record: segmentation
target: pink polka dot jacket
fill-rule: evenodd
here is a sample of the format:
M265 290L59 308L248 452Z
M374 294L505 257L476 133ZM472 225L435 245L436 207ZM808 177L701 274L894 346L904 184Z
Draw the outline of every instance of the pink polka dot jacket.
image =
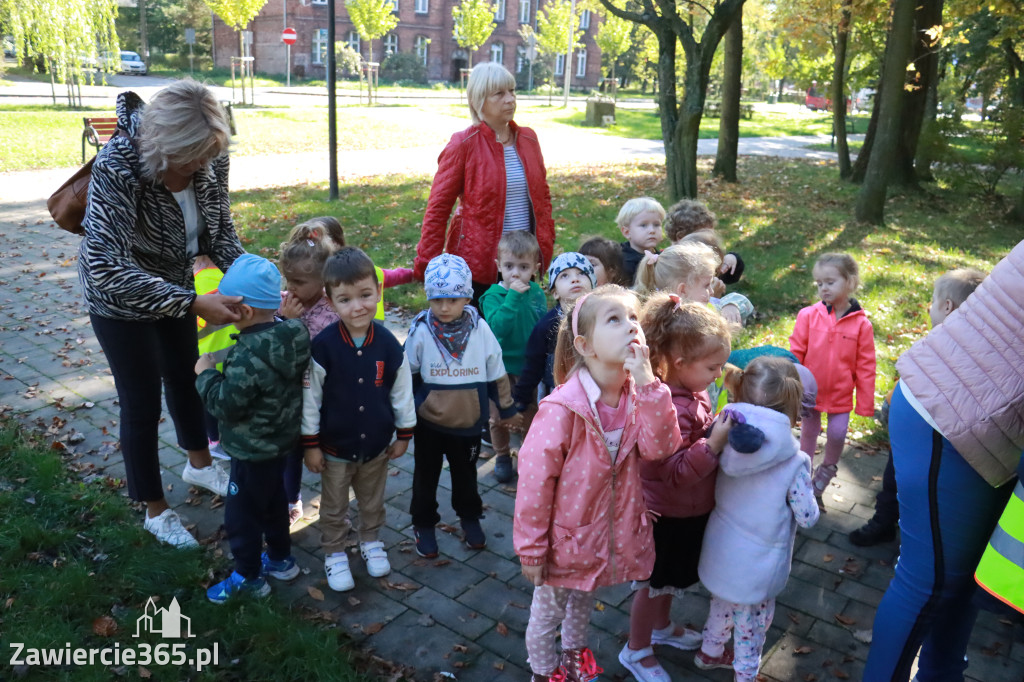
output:
M601 391L584 367L542 401L519 454L519 477L514 520L514 548L523 565L547 565L546 584L586 591L631 580L647 580L653 568L654 552L650 514L643 494L639 471L641 460L661 460L673 454L683 445L669 387L657 381L637 389L631 378L625 383L622 399L627 401L627 416L617 457L613 459L606 445L595 405Z

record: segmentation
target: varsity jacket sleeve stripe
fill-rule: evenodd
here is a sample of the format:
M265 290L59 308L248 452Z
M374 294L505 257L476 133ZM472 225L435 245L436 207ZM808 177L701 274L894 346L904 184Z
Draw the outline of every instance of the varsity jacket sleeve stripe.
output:
M323 386L326 375L326 370L312 358L303 380L303 399L301 441L304 448L316 448L320 446L319 438L320 428L320 413L323 400Z
M174 318L185 317L196 295L194 291L168 282L141 269L132 258L133 240L135 236L138 208L137 188L138 182L130 168L130 162L120 153L120 149L110 148L108 152L99 156L93 167L89 189L82 256L88 260L88 284L101 295L108 298L116 298L118 307L130 309L149 316L156 314ZM123 145L131 145L126 139Z
M395 380L389 395L395 418L396 434L398 440L408 440L412 438L416 420L416 413L413 389L412 375L410 371L408 358L403 356L403 362L396 375Z

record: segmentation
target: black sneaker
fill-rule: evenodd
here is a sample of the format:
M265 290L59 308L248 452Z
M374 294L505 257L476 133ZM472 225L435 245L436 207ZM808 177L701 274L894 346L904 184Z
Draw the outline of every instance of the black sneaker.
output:
M481 446L488 448L493 448L491 437L490 429L489 425L485 423L481 431Z
M510 483L515 477L515 472L513 467L512 458L510 454L498 455L495 460L494 475L499 483Z
M463 519L461 522L461 526L464 532L466 545L471 549L476 550L482 549L486 547L486 538L478 519L467 520Z
M415 544L415 548L418 555L425 558L436 558L439 551L434 527L414 527Z
M865 525L849 534L849 540L854 545L862 547L872 546L886 542L890 542L896 539L896 524L880 521L874 517L865 524Z

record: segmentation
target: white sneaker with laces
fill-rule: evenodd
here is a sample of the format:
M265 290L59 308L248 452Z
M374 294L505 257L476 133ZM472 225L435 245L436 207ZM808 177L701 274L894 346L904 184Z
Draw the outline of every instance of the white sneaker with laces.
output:
M229 481L229 474L216 462L206 467L198 468L187 462L182 474L182 480L189 484L199 486L221 496L227 496Z
M328 580L328 584L332 590L342 592L354 589L354 580L349 565L349 561L347 555L343 552L330 555L325 559L325 570Z
M151 533L161 542L180 548L192 548L200 546L198 542L182 524L179 516L171 509L166 509L159 515L155 517L147 517L144 522L144 529Z
M377 541L360 543L360 552L366 564L369 575L376 578L382 577L387 575L391 572L391 568L383 542Z
M683 633L679 635L674 634L676 624L671 623L663 629L652 631L651 640L652 644L667 645L683 650L695 650L701 647L702 641L702 633L687 628L683 628Z

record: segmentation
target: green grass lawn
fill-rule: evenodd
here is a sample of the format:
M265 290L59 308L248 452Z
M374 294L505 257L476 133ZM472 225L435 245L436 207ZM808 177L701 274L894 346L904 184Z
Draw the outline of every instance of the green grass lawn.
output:
M120 679L191 680L217 682L233 680L368 680L380 677L356 672L348 638L336 628L325 628L274 599L238 599L218 606L206 601L204 585L230 571L220 549L178 550L158 543L145 530L118 490L118 482L104 477L87 484L72 475L54 448L24 442L11 422L0 423L0 513L5 521L0 529L0 580L5 648L9 657L16 652L6 644L16 642L32 648L115 648L139 650L142 643L155 647L168 641L148 632L135 639L136 624L150 596L159 597L161 609L175 597L190 620L195 638L184 640L185 656L197 656L197 649L217 647L219 663L200 672L173 665L97 665L8 668L5 678L89 681Z
M718 214L725 243L746 258L747 272L736 290L748 295L758 310L756 318L735 342L736 348L767 344L786 346L798 309L815 301L810 271L817 254L832 250L849 251L860 263L864 285L858 296L875 325L878 361L878 401L893 386L896 357L928 330L927 310L933 278L958 265L988 269L1022 237L1020 231L1008 229L997 220L1001 207L933 185L925 193L891 197L887 205L887 226L881 229L856 224L852 218L857 187L839 181L834 164L748 157L740 159L740 184L721 183L709 178L710 159L701 162L700 196ZM345 227L349 243L364 248L381 267L411 265L431 180L425 176L388 176L341 185L339 202L328 203L324 185L234 193L233 206L240 233L247 249L273 258L286 232L297 222L318 215L336 215ZM667 201L662 166L652 162L548 169L557 231L556 250L573 250L590 234L622 240L613 222L622 203L632 196L649 195ZM421 287L409 285L386 291L389 306L415 312L425 305ZM854 417L851 437L873 436L879 428L873 420Z

